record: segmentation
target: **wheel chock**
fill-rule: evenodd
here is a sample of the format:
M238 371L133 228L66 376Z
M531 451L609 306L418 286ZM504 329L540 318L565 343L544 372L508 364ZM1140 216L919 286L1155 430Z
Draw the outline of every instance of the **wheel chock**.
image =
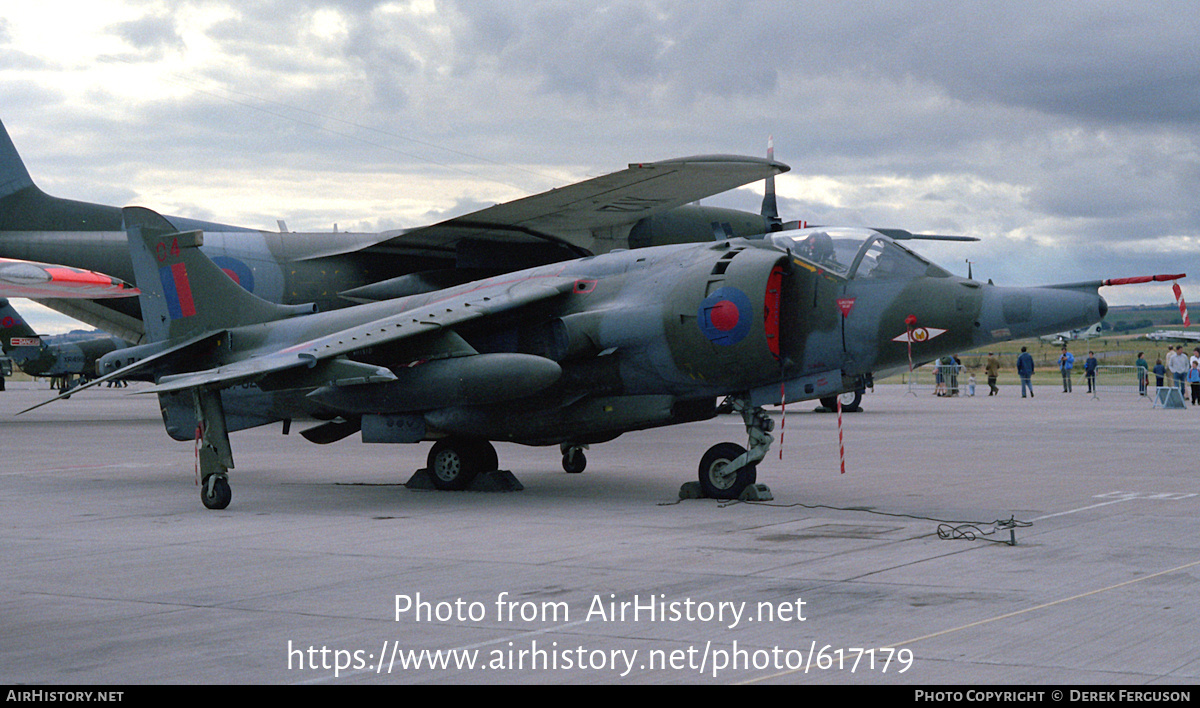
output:
M495 470L488 472L480 472L462 491L489 492L505 492L522 491L524 487L510 470ZM423 468L416 471L404 486L411 490L438 490L431 478L431 474L427 468Z

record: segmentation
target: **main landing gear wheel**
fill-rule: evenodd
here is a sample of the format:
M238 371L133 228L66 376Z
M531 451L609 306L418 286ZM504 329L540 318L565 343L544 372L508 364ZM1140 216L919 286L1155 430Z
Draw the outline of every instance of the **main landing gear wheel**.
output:
M217 510L225 509L231 503L232 492L227 477L212 475L202 483L200 492L203 505L207 508Z
M860 404L862 399L863 391L858 390L841 393L839 396L825 397L820 399L820 403L826 408L830 410L836 410L838 406L838 400L841 399L842 410L846 412L855 412L859 410Z
M460 438L451 438L436 442L428 455L427 466L431 480L438 489L448 491L466 489L479 473L493 471L498 467L498 461L494 447L486 440Z
M744 455L748 451L740 445L726 442L718 444L709 449L702 458L699 467L699 482L706 497L721 499L737 499L745 489L755 483L757 464L747 465L731 473L725 472L730 462Z
M566 473L573 474L582 473L585 469L587 464L587 460L582 448L574 446L568 448L563 452L562 461L562 466Z

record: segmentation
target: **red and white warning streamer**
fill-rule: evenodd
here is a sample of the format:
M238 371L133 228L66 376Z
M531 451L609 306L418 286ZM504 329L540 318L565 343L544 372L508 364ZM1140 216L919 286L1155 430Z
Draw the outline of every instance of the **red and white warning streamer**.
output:
M202 423L198 423L196 428L195 439L195 486L199 486L200 482L199 463L199 454L203 436L203 427Z
M1173 289L1181 314L1182 319L1185 327L1190 327L1190 319L1183 296L1179 285L1177 282L1173 284Z
M786 421L786 381L781 381L781 415L780 419L779 460L783 460L784 437Z
M1160 275L1125 278L1109 279L1102 281L1102 286L1110 286L1156 282L1176 281L1185 277L1187 274L1174 274L1172 275ZM1190 319L1179 283L1175 282L1172 289L1185 327L1190 327Z
M845 464L844 445L842 423L842 403L840 395L837 398L837 413L838 427L839 447L841 474L845 474Z
M906 330L907 336L906 336L908 360L908 370L911 377L913 370L912 350L913 332L913 327L916 325L917 319L915 315L911 314L905 318Z

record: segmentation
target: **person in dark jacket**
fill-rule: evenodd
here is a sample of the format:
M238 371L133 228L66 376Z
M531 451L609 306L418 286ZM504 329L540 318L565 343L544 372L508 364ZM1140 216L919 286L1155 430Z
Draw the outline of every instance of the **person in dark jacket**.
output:
M1191 390L1191 401L1192 405L1200 405L1200 360L1191 362L1191 367L1189 371L1188 378Z
M1087 382L1089 393L1096 394L1096 378L1098 362L1093 351L1089 351L1089 355L1085 362L1085 375Z
M1034 370L1034 364L1032 356L1027 351L1027 347L1021 347L1021 353L1017 360L1017 371L1021 381L1021 389L1022 397L1025 397L1027 388L1030 398L1034 396L1031 380Z

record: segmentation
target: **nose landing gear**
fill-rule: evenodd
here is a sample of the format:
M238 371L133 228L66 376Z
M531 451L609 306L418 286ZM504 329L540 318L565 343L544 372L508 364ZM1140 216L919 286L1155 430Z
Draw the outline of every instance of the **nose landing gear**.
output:
M719 443L708 450L702 458L699 467L699 483L704 496L719 499L738 499L746 489L755 484L757 475L757 463L764 458L774 439L770 434L774 427L774 422L761 407L752 406L745 399L732 399L733 410L741 413L747 430L749 445L749 450L734 443Z

